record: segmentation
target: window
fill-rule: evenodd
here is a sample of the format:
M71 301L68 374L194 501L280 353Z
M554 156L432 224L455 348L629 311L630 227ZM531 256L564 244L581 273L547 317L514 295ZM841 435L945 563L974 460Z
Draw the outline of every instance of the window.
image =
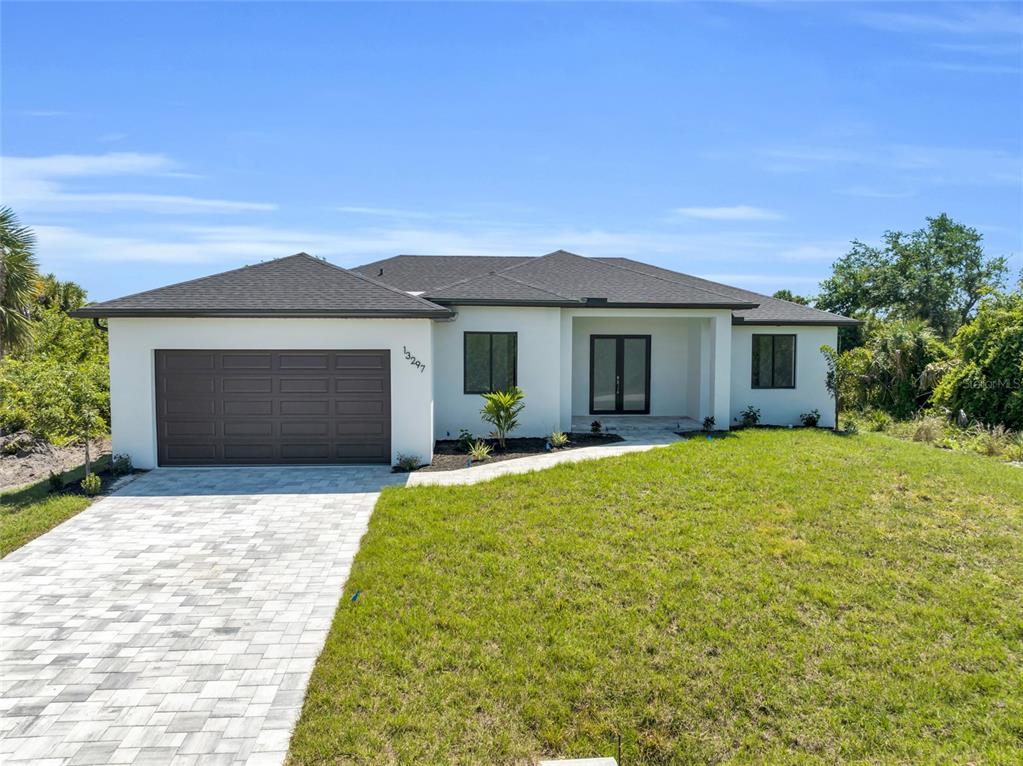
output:
M516 385L517 349L517 332L465 332L464 337L464 394L477 394L508 389Z
M753 334L752 339L752 388L795 388L795 357L796 335L781 335Z

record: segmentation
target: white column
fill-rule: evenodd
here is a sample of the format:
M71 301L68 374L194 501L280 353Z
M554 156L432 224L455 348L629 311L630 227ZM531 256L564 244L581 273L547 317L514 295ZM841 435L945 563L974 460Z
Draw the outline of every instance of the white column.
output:
M572 430L572 393L573 381L572 377L573 365L573 317L562 308L561 313L560 338L560 373L559 377L560 393L560 430L567 433Z
M731 311L714 317L711 321L712 371L711 385L713 413L717 429L727 430L730 426L731 412L730 396L731 388L731 344L732 336Z

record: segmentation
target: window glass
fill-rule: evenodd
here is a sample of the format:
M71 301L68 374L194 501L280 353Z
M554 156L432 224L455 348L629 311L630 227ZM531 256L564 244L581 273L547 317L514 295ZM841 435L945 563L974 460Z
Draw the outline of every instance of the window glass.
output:
M465 364L464 387L466 393L482 393L490 390L490 373L491 335L484 333L465 333Z
M795 350L796 340L794 335L778 335L756 334L752 336L752 388L793 388L795 384Z
M496 333L491 335L492 351L492 377L491 382L492 390L507 390L515 385L515 366L516 336L511 333Z
M516 384L516 357L517 333L502 333L466 332L464 336L464 392L468 394L473 393L483 393L511 388Z
M790 335L779 335L774 337L774 356L773 383L774 387L793 387L795 383L794 378L794 365L795 337Z

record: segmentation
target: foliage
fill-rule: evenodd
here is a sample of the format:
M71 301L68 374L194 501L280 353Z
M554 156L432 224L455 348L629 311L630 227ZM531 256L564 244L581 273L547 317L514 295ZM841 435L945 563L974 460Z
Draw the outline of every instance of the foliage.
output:
M102 487L102 482L98 474L94 473L89 473L81 480L80 485L84 493L89 496L94 496L99 493Z
M818 425L821 415L818 409L814 409L806 413L802 413L799 417L803 427L814 428Z
M459 432L458 440L457 440L460 451L468 453L469 449L475 438L470 430L462 428Z
M395 466L402 471L407 472L412 472L419 468L423 463L422 459L417 455L412 454L398 453Z
M0 558L8 554L88 507L93 502L90 498L76 494L33 494L18 492L0 497ZM50 482L43 482L46 487ZM64 488L62 480L60 488Z
M781 289L773 293L772 297L801 305L811 305L812 301L810 298L796 294L787 289Z
M600 420L593 420L590 425L590 429L591 433L599 433L603 430L603 426Z
M30 229L21 225L15 213L8 207L0 207L0 361L7 351L18 351L28 346L32 336L32 326L30 312L37 295L39 278L37 264L34 252L35 236Z
M1005 258L985 256L981 244L982 236L974 229L958 223L944 213L934 218L927 218L927 227L907 234L896 231L885 232L882 247L873 247L858 241L853 241L851 251L834 263L832 276L821 284L821 291L816 301L817 308L852 316L871 314L885 318L925 320L940 337L947 340L970 318L979 301L1003 285L1007 269Z
M935 382L934 369L949 359L949 348L937 339L926 323L919 320L897 321L886 322L873 321L868 324L866 345L843 354L843 361L849 374L845 379L847 400L855 403L857 407L881 409L897 418L906 418L919 410L929 399Z
M865 415L865 419L868 426L869 430L876 432L881 432L885 431L892 425L893 421L892 417L885 412L878 410L870 410Z
M483 440L477 440L469 446L468 452L473 461L479 462L484 461L490 457L493 448L489 443Z
M481 410L481 418L494 427L494 436L502 449L506 448L506 435L518 426L518 416L524 407L524 393L521 388L515 386L507 390L481 394L486 402Z
M548 440L553 448L560 448L565 446L569 443L569 438L567 434L559 431L556 431L551 433Z
M55 444L60 444L101 435L106 432L110 409L108 375L104 354L103 359L92 359L78 363L61 364L58 360L43 356L35 356L25 360L8 358L0 368L0 425L9 430L26 430Z
M917 416L912 422L911 438L915 441L933 443L938 441L944 438L948 424L945 419L933 414L924 413Z
M115 476L123 476L132 473L133 467L130 455L126 454L117 454L112 456L110 467L111 473Z
M755 426L760 422L761 410L749 404L745 409L740 412L739 419L741 426L747 428Z
M1023 290L989 299L983 302L974 320L960 329L952 343L956 363L941 380L934 392L932 402L953 412L963 411L971 418L989 424L1002 424L1012 429L1023 430Z
M1019 672L1023 578L1023 470L973 455L938 450L869 433L846 440L823 430L747 430L719 440L694 439L650 452L568 465L470 486L386 488L377 504L310 682L289 755L290 764L526 764L551 755L577 757L614 753L615 734L623 735L623 764L873 764L1018 763L1023 706Z
M39 280L36 302L37 308L33 310L33 315L40 309L54 309L65 314L84 306L87 301L87 294L84 288L72 281L59 281L53 273L42 276Z
M703 431L709 432L714 430L716 421L714 416L706 416L703 420L702 427Z

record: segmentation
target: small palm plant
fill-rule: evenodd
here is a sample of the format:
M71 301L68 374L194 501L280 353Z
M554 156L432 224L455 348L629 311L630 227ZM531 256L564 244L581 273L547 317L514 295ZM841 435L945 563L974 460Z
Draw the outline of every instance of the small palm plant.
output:
M498 391L481 394L486 402L481 410L481 418L486 422L490 423L494 428L493 435L503 450L506 446L506 435L518 426L518 416L524 407L524 393L519 387L515 386L505 391Z

